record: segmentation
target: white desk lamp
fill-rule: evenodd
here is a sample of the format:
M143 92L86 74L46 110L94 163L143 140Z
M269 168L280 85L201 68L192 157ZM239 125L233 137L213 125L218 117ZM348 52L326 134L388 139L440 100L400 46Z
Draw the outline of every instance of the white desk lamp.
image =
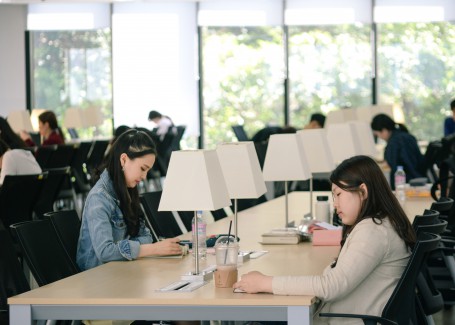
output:
M341 124L331 124L326 128L328 144L334 160L337 165L346 159L360 154L360 144L359 140L356 136L353 129L349 123L345 123Z
M39 132L39 116L47 110L42 108L33 108L30 116L31 122L34 132Z
M186 150L172 152L167 174L163 186L163 190L158 210L161 211L188 211L193 210L196 217L196 211L201 210L214 210L231 205L228 193L217 154L215 150ZM196 242L193 242L193 249L195 257L195 261L194 270L190 276L186 275L182 277L186 280L202 282L209 277L199 271L198 236L194 236ZM196 218L193 231L198 229L197 218Z
M304 151L307 158L312 177L310 181L310 210L309 217L313 218L313 180L314 176L324 176L331 172L336 166L330 150L325 129L308 129L298 131L297 134L301 139L301 143Z
M32 132L34 131L31 123L29 110L24 109L23 110L19 110L11 111L8 115L7 120L12 129L17 133L18 133L23 130L27 132Z
M266 192L266 188L259 162L253 142L235 142L231 143L226 143L219 145L216 149L230 198L234 200L234 233L236 238L238 238L238 229L237 214L238 212L237 199L257 198Z
M270 136L267 149L263 170L264 180L269 181L285 181L285 227L289 227L288 208L288 195L287 182L295 180L306 180L311 178L311 174L308 162L301 143L302 139L296 135L298 134L276 134Z
M104 123L104 119L101 107L95 106L93 106L86 109L85 109L84 113L87 126L88 127L95 127L95 135L98 135L98 127Z
M70 128L75 129L85 128L88 126L84 112L85 111L80 108L67 108L65 112L64 120L63 122L63 126L68 129Z

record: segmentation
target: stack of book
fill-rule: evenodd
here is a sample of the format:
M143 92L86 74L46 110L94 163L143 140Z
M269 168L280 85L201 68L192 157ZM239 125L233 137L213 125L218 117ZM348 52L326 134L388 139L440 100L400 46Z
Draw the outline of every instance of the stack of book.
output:
M262 234L262 238L261 243L264 244L297 244L303 240L302 236L299 231L295 228L282 228L278 229L274 229L266 233Z

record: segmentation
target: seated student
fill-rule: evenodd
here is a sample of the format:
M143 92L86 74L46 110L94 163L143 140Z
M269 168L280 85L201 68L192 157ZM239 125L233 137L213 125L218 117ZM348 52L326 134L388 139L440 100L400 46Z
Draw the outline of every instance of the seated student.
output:
M411 250L415 242L415 234L407 217L391 190L380 168L374 160L366 156L356 156L343 161L332 173L330 177L335 210L344 225L339 257L319 275L309 276L268 276L256 271L244 274L234 287L242 289L249 293L267 292L280 295L313 295L321 299L321 304L315 314L314 324L364 324L361 320L339 318L335 319L318 317L319 312L346 313L380 315L397 284L408 262Z
M444 136L447 136L451 134L455 133L455 99L451 101L450 105L452 113L452 116L445 118L444 123Z
M384 153L384 159L390 167L390 186L395 190L394 175L398 166L403 166L406 176L407 182L411 179L425 176L425 165L424 158L419 148L416 138L408 132L407 128L402 124L398 124L393 121L392 118L385 114L379 114L373 117L371 124L371 128L376 136L386 141L387 143Z
M311 115L309 123L303 128L306 129L314 129L323 128L324 126L326 117L323 114L319 113L315 113Z
M14 132L7 120L2 117L0 117L0 139L4 141L11 149L19 149L27 147L27 145L19 136L19 135Z
M15 175L38 174L42 172L42 171L34 156L30 151L22 149L11 149L4 141L0 139L0 187L3 183L6 175Z
M291 126L286 126L282 127L278 126L267 126L260 130L252 137L252 141L255 142L260 142L269 140L270 136L274 134L295 133L298 131L293 127Z
M133 260L143 256L156 255L177 255L183 253L177 237L154 243L149 230L145 225L144 217L141 211L137 186L145 177L155 161L156 153L155 145L149 136L143 132L134 130L128 130L119 136L113 144L106 162L106 168L102 173L96 183L87 196L82 216L82 222L77 252L77 263L81 270L86 270L111 261Z
M53 111L45 111L38 116L39 128L39 132L43 140L41 144L42 146L51 145L59 145L65 143L62 132L58 124L56 116ZM36 145L31 138L30 134L24 131L21 131L20 135L23 140L30 146L34 146Z
M153 110L149 112L148 120L152 122L156 125L154 132L160 141L163 141L165 135L171 130L176 133L174 129L174 125L170 117L168 116L163 115L160 113L154 110Z

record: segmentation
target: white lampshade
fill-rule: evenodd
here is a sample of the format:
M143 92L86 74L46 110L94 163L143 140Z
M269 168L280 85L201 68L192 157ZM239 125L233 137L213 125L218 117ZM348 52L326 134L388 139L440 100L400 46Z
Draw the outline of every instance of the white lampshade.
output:
M87 128L88 127L93 126L98 126L103 124L104 120L103 115L101 109L101 107L94 106L88 108L84 110L84 114Z
M349 124L352 129L354 133L354 136L358 139L358 143L360 147L358 152L360 154L369 156L375 158L378 154L375 144L374 139L373 132L371 128L370 124L363 121L350 121Z
M237 142L233 143L228 143L220 144L216 150L227 187L229 195L231 199L257 198L266 192L266 188L259 162L253 142Z
M159 211L179 211L214 210L231 205L230 199L217 154L215 150L187 150L172 152L166 178L164 182L162 195L159 206Z
M360 154L360 144L359 140L355 134L354 130L348 122L343 124L332 124L327 127L327 138L332 155L335 162L337 164L341 163L344 160L353 156Z
M12 129L17 133L21 131L33 132L34 131L31 123L29 111L25 109L21 110L19 110L11 111L8 115L7 120Z
M303 150L300 137L293 133L294 134L275 134L270 136L263 169L264 180L271 181L307 180L307 179L311 178L311 174L308 161Z
M30 117L32 125L34 131L37 132L39 131L39 119L38 117L44 112L48 110L44 109L38 108L33 108L31 113L31 117Z
M325 129L305 129L297 132L297 135L301 138L304 152L309 164L309 167L312 173L327 173L332 171L335 167L335 162L329 147L326 131Z
M75 129L80 128L84 128L88 126L86 121L85 114L83 110L79 108L67 108L65 112L65 118L64 116L63 126L66 128L73 128Z

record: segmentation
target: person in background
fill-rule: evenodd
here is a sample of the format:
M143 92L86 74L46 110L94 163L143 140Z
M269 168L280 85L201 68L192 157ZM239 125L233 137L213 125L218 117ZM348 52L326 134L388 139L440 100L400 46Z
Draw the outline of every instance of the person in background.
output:
M372 118L371 126L374 135L387 142L384 152L384 159L390 167L390 186L395 190L394 175L398 166L403 166L406 176L407 182L411 179L425 176L425 165L424 158L419 148L416 138L408 132L408 129L402 124L398 124L393 121L392 118L385 114L378 114Z
M267 292L279 295L314 295L320 299L321 303L315 313L313 324L364 324L361 320L338 318L318 318L318 312L347 313L375 315L379 316L395 288L408 262L411 250L415 243L416 237L408 218L391 190L383 173L375 161L367 156L355 156L342 162L330 175L334 207L343 224L343 231L340 253L336 260L324 270L322 275L306 276L268 276L256 271L244 274L234 286L250 293Z
M292 133L296 133L297 131L295 127L289 126L279 127L281 126L267 126L260 130L253 136L251 140L254 142L257 142L268 141L271 135L276 134Z
M125 261L151 255L176 255L183 253L178 238L172 238L154 243L149 230L145 225L144 217L140 206L137 186L141 180L145 179L147 173L152 167L156 158L156 149L152 140L146 133L135 130L128 130L119 136L113 144L106 162L106 168L101 174L96 183L87 196L82 216L82 222L77 252L77 263L81 270L86 270L111 261Z
M323 114L319 113L313 113L310 118L310 122L303 128L305 129L314 129L323 128L324 126L326 117Z
M27 150L21 149L11 149L6 142L0 139L0 185L4 183L5 176L10 175L38 174L42 172L41 168L37 162L32 152Z
M11 149L19 149L27 147L27 144L21 139L19 135L14 132L7 120L2 117L0 117L0 139L4 141Z
M154 110L153 110L149 112L148 120L152 122L156 125L156 128L154 132L159 140L161 141L163 140L165 135L166 135L171 129L173 133L174 125L170 117L168 116L163 115L160 113Z
M56 115L51 111L45 111L38 116L39 124L39 132L43 140L41 145L45 146L48 145L59 145L64 144L64 140L63 135L57 121ZM24 131L21 131L21 138L30 146L35 146L35 144L31 138L30 134Z
M451 112L452 110L452 116L445 118L444 123L444 136L447 136L451 134L455 133L455 99L450 102Z

